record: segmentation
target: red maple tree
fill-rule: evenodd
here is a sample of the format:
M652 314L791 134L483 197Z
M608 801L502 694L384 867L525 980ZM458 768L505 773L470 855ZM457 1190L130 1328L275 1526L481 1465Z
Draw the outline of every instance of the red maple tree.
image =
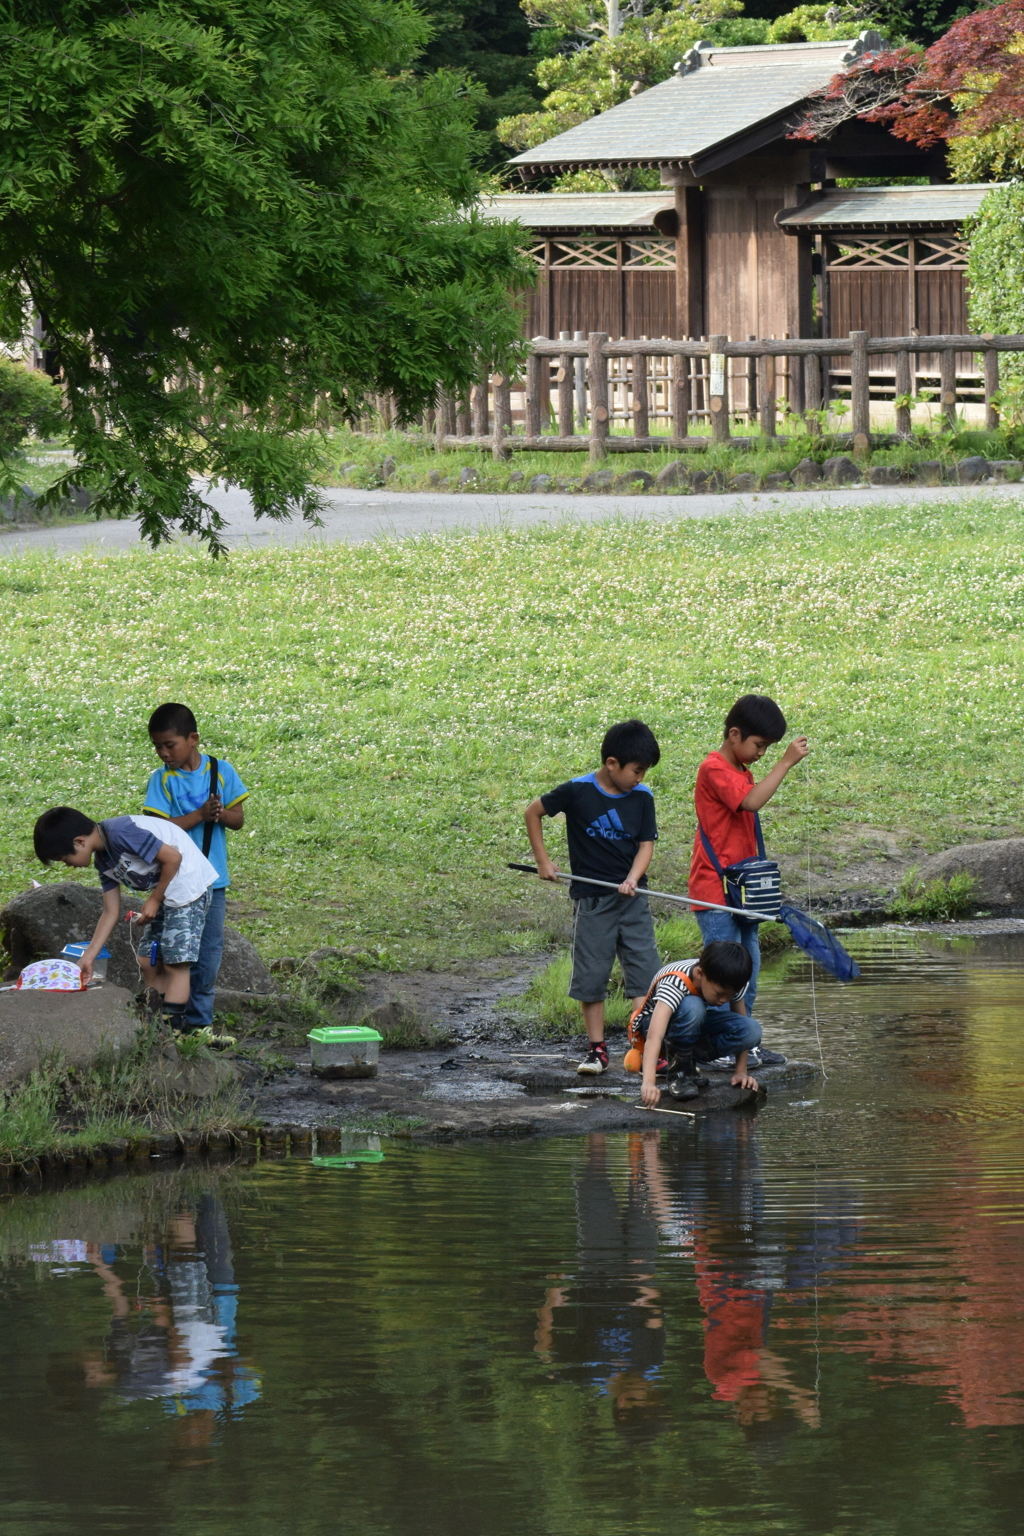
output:
M1024 51L1024 13L1024 0L1008 0L962 18L924 52L904 47L866 55L845 72L835 76L790 137L821 139L852 118L888 124L894 135L928 148L953 136L978 135L1024 120Z

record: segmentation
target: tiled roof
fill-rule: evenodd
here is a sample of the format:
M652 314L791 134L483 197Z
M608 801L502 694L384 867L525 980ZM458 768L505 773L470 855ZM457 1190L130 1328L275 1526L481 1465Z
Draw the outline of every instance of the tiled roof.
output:
M859 45L849 41L728 48L700 47L698 65L512 159L512 165L535 168L596 165L683 163L748 132L773 118L787 115L846 66L844 60Z
M500 195L482 202L481 211L486 218L507 222L517 221L529 229L650 229L658 212L674 208L674 192L669 188L659 192L621 193L531 193Z
M956 225L977 212L986 193L991 190L991 184L939 184L930 186L852 188L827 190L797 209L783 210L776 222L784 229L842 229Z

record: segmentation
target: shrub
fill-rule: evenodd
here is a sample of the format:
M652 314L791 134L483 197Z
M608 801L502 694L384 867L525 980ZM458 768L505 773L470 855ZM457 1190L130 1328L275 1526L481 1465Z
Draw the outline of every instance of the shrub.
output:
M977 883L975 877L965 872L953 875L948 881L938 878L926 883L919 881L916 865L906 874L899 887L891 908L892 915L905 919L920 919L932 921L950 921L968 915L973 904L973 893Z
M33 434L41 438L59 435L66 425L63 408L63 398L59 387L45 375L33 371L10 359L0 358L0 455L6 456L18 448L28 436Z

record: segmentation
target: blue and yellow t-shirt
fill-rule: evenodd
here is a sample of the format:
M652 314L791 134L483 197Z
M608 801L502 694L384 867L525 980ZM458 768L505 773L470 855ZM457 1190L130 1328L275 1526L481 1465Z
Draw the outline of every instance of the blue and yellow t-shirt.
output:
M209 756L203 755L199 769L192 771L162 769L154 770L147 785L143 810L145 814L171 819L189 814L199 809L210 796ZM225 759L218 759L218 792L225 810L238 804L248 798L248 791L234 767ZM219 889L230 886L228 870L226 829L219 823L214 825L208 858L217 870L217 878L212 888ZM202 849L205 824L201 822L188 831L188 836Z

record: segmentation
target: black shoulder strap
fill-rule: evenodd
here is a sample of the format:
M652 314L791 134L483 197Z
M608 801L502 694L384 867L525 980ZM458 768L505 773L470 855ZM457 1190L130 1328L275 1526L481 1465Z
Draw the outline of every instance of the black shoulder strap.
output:
M702 826L698 822L698 827L704 849L717 874L724 879L724 871ZM765 860L766 854L759 814L754 812L754 823L756 842L759 857Z
M210 755L209 760L210 788L209 793L211 797L216 795L218 791L219 762L216 758ZM215 823L208 820L204 825L202 848L203 855L208 857L210 850Z

